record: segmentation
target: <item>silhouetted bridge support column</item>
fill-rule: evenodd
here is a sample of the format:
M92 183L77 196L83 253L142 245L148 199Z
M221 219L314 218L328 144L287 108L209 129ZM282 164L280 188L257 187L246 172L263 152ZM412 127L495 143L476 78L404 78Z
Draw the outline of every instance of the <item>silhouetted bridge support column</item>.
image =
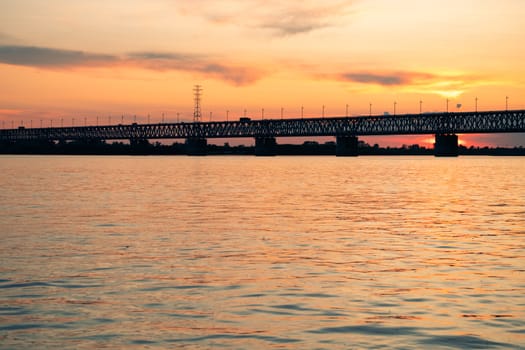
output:
M336 156L358 156L358 139L356 136L342 135L336 137Z
M197 156L201 155L203 156L207 154L207 140L204 138L193 137L195 138L190 138L186 139L185 146L187 155L193 156Z
M277 145L275 137L256 137L255 140L255 155L258 156L275 156L276 154L277 149Z
M435 134L434 155L437 157L457 157L459 153L458 138L457 134Z

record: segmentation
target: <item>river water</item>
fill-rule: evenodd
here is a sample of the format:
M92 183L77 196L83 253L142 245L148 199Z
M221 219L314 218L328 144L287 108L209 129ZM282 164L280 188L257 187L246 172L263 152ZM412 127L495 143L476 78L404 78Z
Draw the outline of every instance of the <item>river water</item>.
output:
M0 156L0 348L94 348L363 349L477 348L525 349L525 159L518 157L461 157L457 158L403 157L195 157Z

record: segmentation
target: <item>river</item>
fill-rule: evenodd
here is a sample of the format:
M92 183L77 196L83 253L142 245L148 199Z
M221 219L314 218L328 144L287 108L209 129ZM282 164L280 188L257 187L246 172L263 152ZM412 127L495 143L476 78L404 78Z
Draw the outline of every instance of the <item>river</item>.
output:
M214 157L38 156L0 156L0 348L95 348L362 349L478 348L525 349L525 160L520 157L470 157L448 158L420 157L282 157L218 156Z

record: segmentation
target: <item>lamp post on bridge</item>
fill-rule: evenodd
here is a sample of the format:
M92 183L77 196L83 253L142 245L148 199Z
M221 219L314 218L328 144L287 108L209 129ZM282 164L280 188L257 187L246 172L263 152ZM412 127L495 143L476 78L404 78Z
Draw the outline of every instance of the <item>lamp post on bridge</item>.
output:
M395 117L396 113L396 107L397 103L398 102L394 101L394 105L393 114Z
M349 113L349 106L350 105L346 104L346 117L350 116L348 115Z
M369 103L369 116L372 116L372 103Z
M322 108L322 117L324 120L325 114L325 105L323 105Z
M305 118L304 117L304 106L301 106L301 119Z
M476 97L475 100L475 112L479 111L478 110L478 97Z
M506 111L508 111L508 102L509 98L510 97L506 96Z

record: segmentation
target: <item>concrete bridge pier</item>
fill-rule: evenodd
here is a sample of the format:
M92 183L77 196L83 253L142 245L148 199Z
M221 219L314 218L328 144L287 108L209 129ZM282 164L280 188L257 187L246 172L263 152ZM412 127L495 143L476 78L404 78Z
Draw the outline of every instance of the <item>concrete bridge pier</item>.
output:
M459 155L459 151L458 136L455 134L435 134L434 155L437 157L456 157Z
M341 156L358 156L358 138L355 136L345 135L341 135L336 137L336 156L340 157Z
M185 146L187 155L194 156L203 156L207 154L207 139L203 138L195 137L191 138L186 139Z
M277 151L277 145L276 138L274 137L256 137L255 140L255 155L258 156L275 156Z

